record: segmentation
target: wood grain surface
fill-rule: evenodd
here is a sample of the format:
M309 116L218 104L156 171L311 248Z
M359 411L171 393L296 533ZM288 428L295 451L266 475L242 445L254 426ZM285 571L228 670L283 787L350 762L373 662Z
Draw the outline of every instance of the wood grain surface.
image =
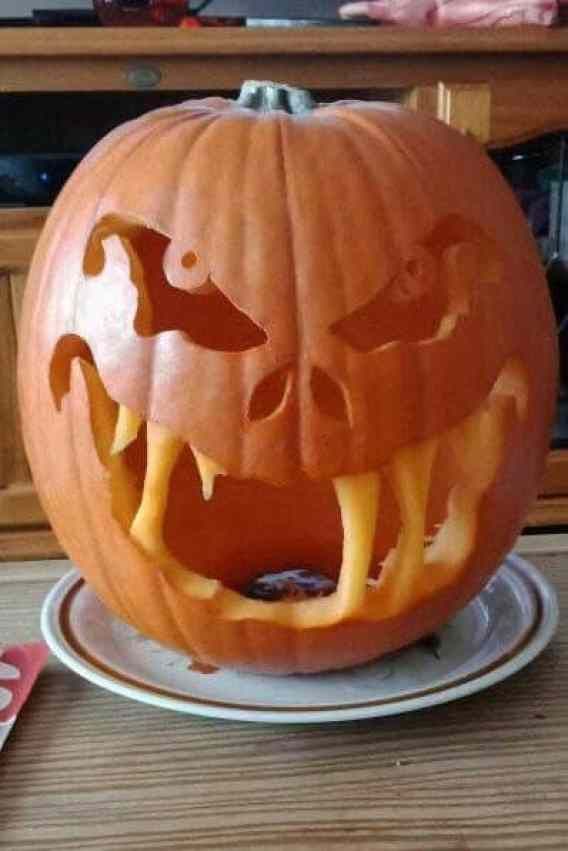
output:
M27 561L35 559L60 559L66 556L51 529L41 527L33 529L28 527L13 529L2 529L0 524L0 569L4 568L4 563L20 562L24 568ZM1 596L0 598L0 612L1 610Z
M507 681L473 697L414 714L362 722L303 727L260 725L205 720L140 705L96 688L51 659L0 756L0 847L9 851L56 851L100 849L104 851L177 851L181 849L372 849L380 851L535 851L568 849L568 626L564 623L550 647L529 667ZM40 606L48 589L67 568L65 561L4 565L0 575L0 643L37 639ZM563 608L568 610L568 561L566 537L528 538L523 546L557 586Z
M25 455L20 425L16 388L18 329L28 266L36 243L45 220L46 210L39 208L18 210L4 209L0 216L0 530L46 525L47 519L39 503ZM3 548L0 540L0 561Z
M341 54L396 53L440 54L449 53L568 53L568 29L548 29L526 26L501 29L484 29L458 28L431 30L407 27L373 27L352 25L345 27L262 28L206 28L199 30L156 28L9 28L0 29L0 56L32 57L37 56L79 57L131 55L137 57L163 55L228 55L289 53L335 55Z
M148 86L162 91L233 91L247 78L282 80L309 88L347 93L364 89L374 90L377 98L386 90L400 90L396 99L407 99L415 86L488 84L491 89L491 124L487 138L492 145L503 145L547 131L565 129L568 112L568 65L563 59L568 50L568 28L551 29L532 27L472 30L458 29L431 31L408 28L351 26L347 27L267 28L205 28L199 31L167 28L48 28L5 28L0 30L0 92L126 91Z

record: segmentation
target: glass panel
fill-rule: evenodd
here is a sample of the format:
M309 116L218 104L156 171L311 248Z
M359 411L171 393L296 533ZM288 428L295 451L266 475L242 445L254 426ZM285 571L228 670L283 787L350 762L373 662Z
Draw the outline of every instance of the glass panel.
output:
M46 93L0 94L0 106L4 116L10 117L0 135L0 208L48 206L53 202L62 186L80 160L99 139L118 125L142 115L150 110L177 104L188 99L214 95L236 98L239 91L232 90L200 92L187 91L125 92ZM405 94L404 89L390 90L373 88L350 91L347 97L365 100L400 100ZM313 91L314 96L318 101L327 102L346 97L346 93L327 89Z
M553 434L553 448L568 448L568 132L547 135L523 144L489 153L512 187L523 209L536 240L546 273L558 330L560 360L559 391L557 418Z

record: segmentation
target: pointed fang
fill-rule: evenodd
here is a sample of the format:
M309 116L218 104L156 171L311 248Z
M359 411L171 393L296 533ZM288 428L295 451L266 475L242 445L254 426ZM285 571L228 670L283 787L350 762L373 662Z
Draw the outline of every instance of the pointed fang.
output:
M333 482L340 508L343 528L343 556L337 591L342 617L347 617L359 608L366 592L367 581L373 552L380 493L380 477L377 472L335 478Z
M198 450L192 447L192 451L194 455L197 467L201 480L203 500L209 501L213 495L216 475L226 475L225 470L216 462L203 454Z
M120 405L111 451L111 455L116 455L120 453L130 445L136 438L143 420L140 416L126 406Z
M148 421L147 426L147 464L142 499L130 529L131 536L149 553L158 553L164 551L163 534L163 524L168 501L170 478L184 443L160 425Z
M426 517L432 469L439 443L439 438L433 438L420 444L399 450L391 464L390 479L400 512L402 529L396 549L388 560L391 582L391 595L392 603L397 611L403 607L415 592L424 564L424 540L426 532Z

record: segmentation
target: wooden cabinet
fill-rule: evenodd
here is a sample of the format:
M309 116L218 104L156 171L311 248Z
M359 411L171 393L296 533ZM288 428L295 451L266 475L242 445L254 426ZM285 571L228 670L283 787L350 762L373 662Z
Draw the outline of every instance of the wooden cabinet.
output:
M41 210L0 211L0 557L14 558L32 554L39 557L58 554L59 548L48 531L47 519L40 505L33 485L22 442L17 401L16 370L19 319L27 272L35 244L42 228L46 212Z
M46 518L38 502L33 486L22 443L18 413L16 383L16 364L18 340L18 326L27 270L33 250L45 216L37 211L4 211L1 216L0 251L0 530L13 527L46 524Z
M148 93L179 93L179 101L188 93L234 92L245 78L275 79L307 87L328 98L353 95L396 100L429 113L492 146L504 145L568 126L568 31L525 28L517 30L428 32L393 28L349 28L285 30L193 30L28 29L0 30L0 98L23 94L36 99L38 123L42 121L41 93L68 93L66 113L58 120L69 126L89 120L88 107L82 101L80 92L130 92L148 108ZM16 402L16 361L19 315L27 268L46 213L45 209L0 210L0 559L57 554L58 548L34 492L21 441ZM528 524L547 526L568 523L568 451L552 452L539 501L527 519ZM29 123L33 124L36 111L31 109Z

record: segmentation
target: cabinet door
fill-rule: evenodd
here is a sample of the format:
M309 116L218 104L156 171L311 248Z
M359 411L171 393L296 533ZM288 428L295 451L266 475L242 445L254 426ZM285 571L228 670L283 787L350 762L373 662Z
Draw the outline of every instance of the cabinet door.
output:
M0 211L0 531L10 528L37 526L47 526L47 520L36 495L24 451L18 414L16 373L17 365L18 328L27 271L33 250L45 217L44 211L13 210Z
M404 100L406 106L427 113L460 131L471 135L484 144L489 141L491 133L491 90L489 85L484 83L468 84L446 83L441 81L434 85L422 85L411 88Z

